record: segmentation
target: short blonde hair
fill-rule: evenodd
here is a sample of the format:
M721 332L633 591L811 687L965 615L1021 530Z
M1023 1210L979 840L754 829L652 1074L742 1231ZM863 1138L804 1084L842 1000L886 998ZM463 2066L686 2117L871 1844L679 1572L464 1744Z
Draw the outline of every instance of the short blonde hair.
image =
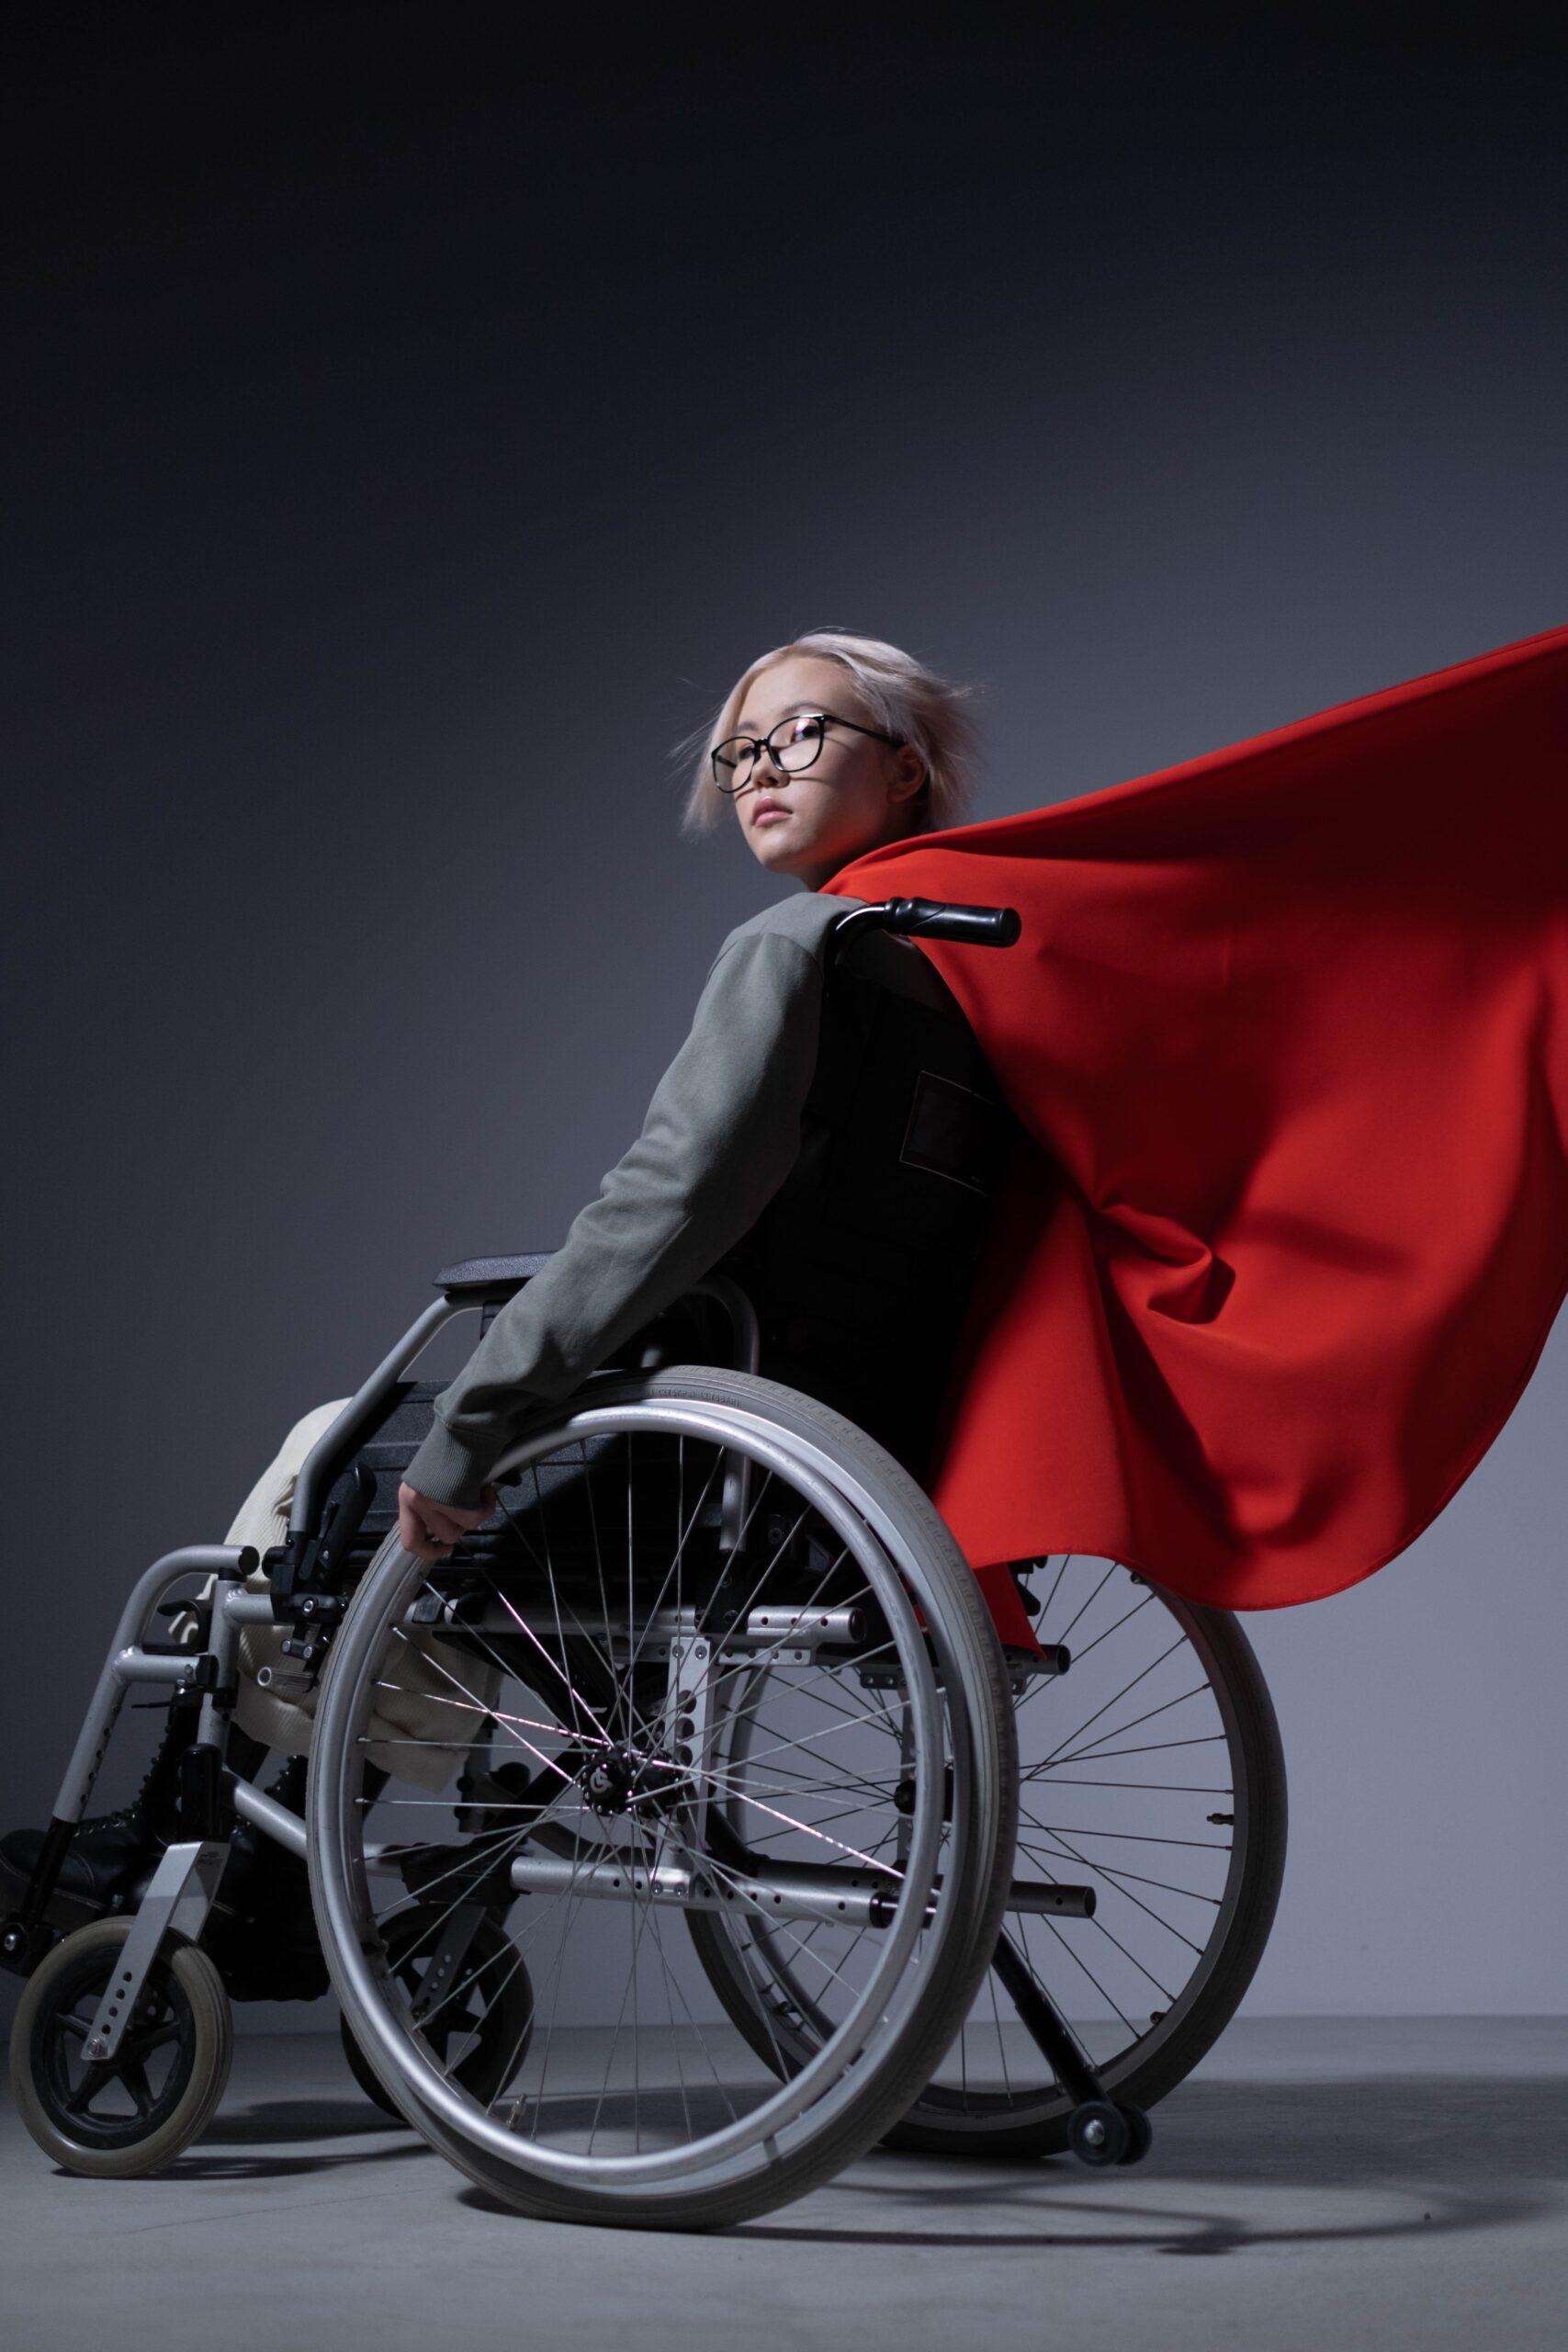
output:
M708 831L721 821L728 803L714 783L708 754L733 731L749 685L768 666L792 654L821 655L840 663L852 682L857 707L842 715L863 718L920 752L928 778L915 804L916 831L938 831L958 822L974 789L977 762L977 733L966 705L982 690L976 685L953 684L895 645L837 628L819 628L798 636L753 661L709 719L672 747L671 757L691 773L680 830L689 833Z

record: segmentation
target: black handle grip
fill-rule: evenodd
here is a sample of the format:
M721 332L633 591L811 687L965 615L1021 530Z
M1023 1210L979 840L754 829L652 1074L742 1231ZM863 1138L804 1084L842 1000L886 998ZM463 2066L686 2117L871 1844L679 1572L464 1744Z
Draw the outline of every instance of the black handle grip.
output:
M1017 941L1021 930L1021 917L1014 908L964 905L917 899L891 900L886 928L902 936L924 935L986 946L1007 946Z

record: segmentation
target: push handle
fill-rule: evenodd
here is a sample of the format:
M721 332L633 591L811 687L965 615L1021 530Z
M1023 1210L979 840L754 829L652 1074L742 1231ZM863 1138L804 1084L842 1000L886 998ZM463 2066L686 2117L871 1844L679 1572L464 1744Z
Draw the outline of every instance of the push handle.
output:
M917 899L892 899L888 928L902 936L926 935L986 946L1005 946L1013 944L1021 934L1021 917L1014 908L967 905Z
M907 937L934 937L983 946L1008 946L1018 940L1021 928L1020 914L1014 908L964 905L920 899L897 899L851 910L835 923L832 935L835 950L858 930L884 930Z

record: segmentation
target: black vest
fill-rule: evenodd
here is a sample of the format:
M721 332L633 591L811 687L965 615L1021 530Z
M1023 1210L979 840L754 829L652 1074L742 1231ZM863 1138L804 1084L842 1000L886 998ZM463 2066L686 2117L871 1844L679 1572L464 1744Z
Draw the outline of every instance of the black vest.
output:
M993 1193L1016 1125L957 1002L922 952L908 942L874 932L851 939L828 965L817 1068L803 1113L801 1150L789 1176L747 1234L715 1268L741 1283L760 1315L761 1372L838 1408L886 1445L918 1478L923 1475Z

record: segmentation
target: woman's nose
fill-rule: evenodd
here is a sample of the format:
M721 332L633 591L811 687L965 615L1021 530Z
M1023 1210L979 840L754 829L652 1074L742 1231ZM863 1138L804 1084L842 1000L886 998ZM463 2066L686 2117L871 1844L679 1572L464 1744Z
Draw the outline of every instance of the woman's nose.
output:
M753 756L749 773L736 796L737 799L746 791L764 783L771 786L776 782L787 781L788 772L784 770L773 752L769 749L758 756Z

